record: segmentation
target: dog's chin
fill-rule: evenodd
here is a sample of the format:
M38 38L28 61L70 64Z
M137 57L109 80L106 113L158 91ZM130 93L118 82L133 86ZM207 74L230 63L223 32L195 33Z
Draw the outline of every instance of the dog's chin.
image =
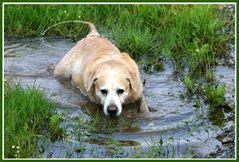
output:
M116 118L120 115L114 114L108 114L107 116L110 118Z

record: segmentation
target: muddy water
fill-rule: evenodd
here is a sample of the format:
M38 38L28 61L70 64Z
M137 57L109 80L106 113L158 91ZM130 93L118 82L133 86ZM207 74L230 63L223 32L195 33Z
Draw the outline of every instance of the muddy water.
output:
M88 101L86 97L80 94L66 82L61 83L45 70L49 62L57 63L74 44L71 40L53 39L48 39L47 44L54 47L46 47L42 42L37 39L17 39L13 38L5 40L4 59L4 73L5 79L9 79L15 81L19 81L23 85L30 85L34 84L46 91L50 99L54 100L59 104L58 113L63 116L63 122L61 125L65 130L67 135L62 139L53 141L47 138L40 138L38 143L40 153L35 157L54 158L76 158L81 157L86 158L121 157L125 158L130 157L137 157L140 151L159 154L159 157L174 157L178 158L197 157L206 157L220 150L224 150L224 145L216 138L223 133L223 128L229 123L226 118L223 126L212 121L208 117L208 107L202 101L199 108L195 106L195 100L180 97L186 90L183 84L178 78L173 75L172 65L168 61L164 71L154 74L143 74L142 76L146 81L144 89L147 102L153 111L143 115L138 115L135 109L135 105L130 105L124 108L123 113L118 119L109 119L103 115L101 107ZM226 96L233 107L235 103L234 97L235 89L234 83L235 71L230 67L220 66L215 69L216 74L216 78L219 82L226 83L228 88ZM77 127L77 119L90 120L97 117L100 121L93 135L84 131ZM223 121L231 112L223 112ZM156 151L154 145L159 146L164 151ZM79 138L79 134L85 134L85 135ZM230 157L226 153L224 157Z

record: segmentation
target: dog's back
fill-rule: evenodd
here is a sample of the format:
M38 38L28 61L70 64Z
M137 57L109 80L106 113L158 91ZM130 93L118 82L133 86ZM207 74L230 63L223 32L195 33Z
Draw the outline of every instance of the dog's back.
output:
M120 52L116 46L111 43L108 39L100 37L100 35L97 31L94 24L92 23L88 23L90 30L89 34L84 38L77 43L64 57L56 66L54 71L54 75L60 77L70 78L72 77L72 73L78 73L82 72L87 64L93 59L96 58L104 53L104 55L120 54ZM79 72L79 65L81 70ZM78 71L75 70L78 69Z

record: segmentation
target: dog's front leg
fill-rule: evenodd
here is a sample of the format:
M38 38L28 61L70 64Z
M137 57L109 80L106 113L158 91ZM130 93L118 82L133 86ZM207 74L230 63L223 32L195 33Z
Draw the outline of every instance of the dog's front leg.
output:
M139 109L140 113L149 112L149 109L146 101L144 95L143 95L141 99L139 101Z

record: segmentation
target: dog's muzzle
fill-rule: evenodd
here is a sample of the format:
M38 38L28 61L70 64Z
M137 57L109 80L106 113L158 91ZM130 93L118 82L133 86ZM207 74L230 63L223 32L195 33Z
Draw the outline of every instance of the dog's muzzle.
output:
M118 111L118 109L116 105L112 104L108 106L107 111L110 116L116 116Z

